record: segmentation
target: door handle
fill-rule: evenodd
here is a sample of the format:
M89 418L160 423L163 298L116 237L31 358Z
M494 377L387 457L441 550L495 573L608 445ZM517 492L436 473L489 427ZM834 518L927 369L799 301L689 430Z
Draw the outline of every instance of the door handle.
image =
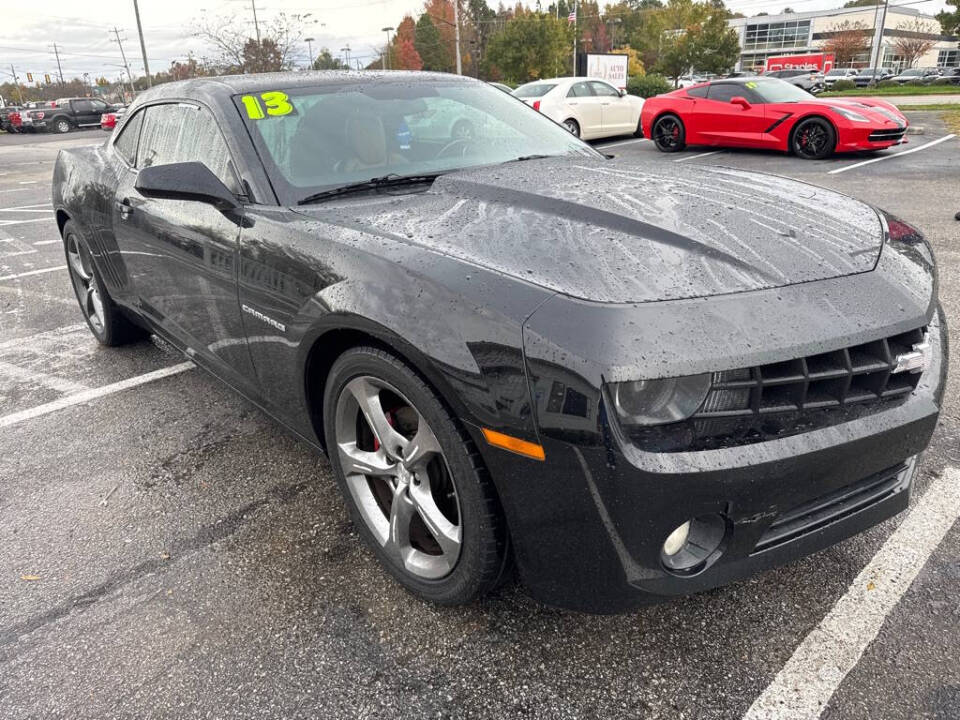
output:
M123 220L127 219L133 211L131 200L128 197L116 202L119 211L120 217Z

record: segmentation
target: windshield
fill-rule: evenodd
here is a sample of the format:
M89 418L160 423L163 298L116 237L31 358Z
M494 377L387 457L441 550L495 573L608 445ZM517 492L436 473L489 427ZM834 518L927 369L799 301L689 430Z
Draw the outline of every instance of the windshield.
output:
M901 73L902 76L918 76L923 75L924 71L920 70L912 69L914 70L906 70Z
M522 98L538 98L543 96L557 86L553 83L536 82L523 85L517 88L513 92L514 96Z
M522 102L482 82L457 80L423 81L419 80L332 84L312 87L280 88L274 91L233 98L249 129L272 182L283 204L292 204L316 192L384 176L430 175L468 167L497 164L532 155L556 156L576 154L599 157L596 151Z
M761 97L764 103L805 102L811 99L810 94L797 86L779 79L770 78L768 79L759 79L745 83L745 86Z

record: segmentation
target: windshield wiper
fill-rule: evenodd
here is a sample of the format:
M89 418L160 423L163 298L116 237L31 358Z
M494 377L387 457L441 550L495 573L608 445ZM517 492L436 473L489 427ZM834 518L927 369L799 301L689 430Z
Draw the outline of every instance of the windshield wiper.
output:
M504 162L522 162L524 161L540 159L552 157L556 157L555 155L543 154L531 154L514 158Z
M370 179L333 188L312 194L298 201L297 205L302 205L349 193L382 188L431 182L444 173L438 172L425 174L401 175L393 173Z

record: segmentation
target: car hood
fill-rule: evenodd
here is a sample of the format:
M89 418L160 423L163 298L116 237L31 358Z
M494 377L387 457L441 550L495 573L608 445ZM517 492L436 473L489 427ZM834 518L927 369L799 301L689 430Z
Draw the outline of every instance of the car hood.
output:
M870 271L876 264L884 240L880 216L870 206L837 193L780 177L732 169L660 162L638 167L635 162L566 158L522 162L450 173L437 179L427 192L395 194L397 190L348 197L297 209L329 227L317 231L336 239L337 227L418 245L573 297L594 301L621 303L682 299L767 289Z

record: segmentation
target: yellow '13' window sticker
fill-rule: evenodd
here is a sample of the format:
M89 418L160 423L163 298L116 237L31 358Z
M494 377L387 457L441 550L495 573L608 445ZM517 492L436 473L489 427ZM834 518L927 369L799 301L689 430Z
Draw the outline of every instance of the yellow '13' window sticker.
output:
M750 81L745 83L746 88L754 89L757 87L757 83L753 81Z
M258 96L252 95L243 95L241 99L249 119L258 120L272 116L283 116L296 113L294 107L285 93L277 91L264 92Z

